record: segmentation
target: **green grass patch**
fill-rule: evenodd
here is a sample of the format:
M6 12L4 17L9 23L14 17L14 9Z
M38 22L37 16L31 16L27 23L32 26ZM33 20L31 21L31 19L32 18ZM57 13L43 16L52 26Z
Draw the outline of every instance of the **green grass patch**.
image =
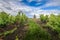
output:
M25 36L24 40L50 40L50 37L48 33L42 29L41 30L40 26L33 21L30 21L29 24L29 28L27 33L26 34L26 38Z

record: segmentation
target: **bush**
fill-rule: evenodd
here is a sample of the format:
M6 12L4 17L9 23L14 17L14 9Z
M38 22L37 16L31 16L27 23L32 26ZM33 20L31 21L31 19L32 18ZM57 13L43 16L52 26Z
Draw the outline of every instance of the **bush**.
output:
M20 26L22 26L27 23L28 18L25 14L18 12L17 16L16 17L16 21L19 22Z
M48 15L44 16L42 13L40 16L40 20L42 23L46 23L50 20L48 20Z

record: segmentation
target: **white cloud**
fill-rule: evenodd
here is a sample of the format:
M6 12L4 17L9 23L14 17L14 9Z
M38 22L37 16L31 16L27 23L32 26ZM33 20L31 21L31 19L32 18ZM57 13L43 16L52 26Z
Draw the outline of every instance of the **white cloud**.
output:
M60 13L60 11L58 10L37 10L36 12L36 9L34 13L33 11L32 14L33 16L35 13L38 18L40 14L48 15L52 13L56 15L58 13Z
M34 0L26 0L29 2L36 1Z
M51 0L49 1L44 5L41 7L43 8L51 6L60 6L60 0Z
M21 10L22 11L28 15L34 16L33 15L35 14L38 18L39 16L39 14L45 14L46 15L47 14L48 15L52 13L56 13L54 14L60 13L60 11L58 10L45 10L39 9L43 7L44 9L44 7L53 6L59 6L60 4L59 5L60 1L59 0L55 1L57 0L50 1L50 2L46 4L41 7L32 7L24 5L24 3L20 3L18 2L23 0L11 0L7 1L9 0L3 1L5 0L0 0L0 12L2 10L6 12L11 13L13 15L14 15L19 11ZM11 10L10 10L5 7L11 8ZM31 2L33 0L28 0ZM39 4L38 2L37 6ZM37 0L40 1L42 0ZM58 3L58 1L59 1L59 2ZM23 4L23 5L22 6L22 4Z
M43 0L26 0L29 2L30 2L34 1L39 2Z

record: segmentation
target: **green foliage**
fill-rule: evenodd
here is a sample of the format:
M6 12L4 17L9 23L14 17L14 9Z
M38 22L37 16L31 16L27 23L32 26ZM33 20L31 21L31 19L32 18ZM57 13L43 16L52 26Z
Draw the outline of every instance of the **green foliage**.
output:
M59 34L55 34L59 36L60 34L60 15L57 15L51 14L49 18L49 22L47 22L47 26L52 28L54 30L51 30L55 32Z
M22 26L26 23L28 18L27 17L25 14L19 12L16 17L16 22L17 20L20 24L20 26Z
M35 21L33 19L32 20L31 19L29 20L28 17L24 14L19 12L18 13L16 16L13 16L8 14L6 12L0 12L0 29L1 27L6 27L8 24L13 24L17 22L18 25L19 25L19 27L23 27L25 24L28 23L28 27L29 27L25 37L24 40L50 40L51 38L48 32L43 29L42 29L43 27L41 27L42 25L41 26L35 22L36 20ZM60 39L60 15L54 15L54 14L52 14L49 16L47 15L45 16L43 14L40 15L40 22L45 25L44 26L52 28L52 31L56 31L57 32ZM17 28L15 28L14 30L9 31L2 33L0 35L3 35L4 34L6 36L7 34L9 34L9 33L13 33ZM16 36L16 40L18 40L18 37ZM36 18L34 14L34 18ZM45 24L44 24L45 23Z
M48 21L48 15L44 16L45 15L41 14L40 17L41 22L43 23L47 23Z
M15 40L19 40L17 35Z
M60 15L58 14L59 15L50 14L50 16L49 17L42 15L40 17L41 22L43 23L45 22L43 21L47 22L47 24L46 22L44 26L47 28L48 28L48 29L51 33L52 34L58 35L56 37L60 38ZM51 36L52 36L52 35L51 34Z
M28 19L26 15L22 13L22 15L19 11L18 14L15 16L13 16L8 14L4 12L0 12L0 27L6 27L6 25L11 24L17 22L19 22L20 26L24 25L27 21L27 19Z
M51 14L49 18L49 22L46 24L52 25L50 27L54 28L52 29L57 29L58 28L59 30L60 26L60 17L57 15Z
M8 16L10 15L6 14L8 13L2 12L0 14L0 26L4 26L3 25L5 26L8 22Z
M11 23L15 23L15 16L10 15L8 20L10 24Z
M31 20L29 23L29 28L27 34L26 32L26 36L24 40L50 40L50 37L48 33L39 27L39 25L35 23L35 22Z

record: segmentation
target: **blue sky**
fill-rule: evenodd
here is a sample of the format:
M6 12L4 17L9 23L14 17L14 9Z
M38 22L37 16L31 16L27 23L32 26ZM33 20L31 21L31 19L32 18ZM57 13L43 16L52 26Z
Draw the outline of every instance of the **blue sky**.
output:
M60 13L60 0L0 0L0 11L4 11L9 13L13 15L16 15L18 11L21 11L25 13L28 17L31 17L35 14L38 18L39 16L39 14L45 14L46 15L47 14L48 15L52 13L56 14Z

